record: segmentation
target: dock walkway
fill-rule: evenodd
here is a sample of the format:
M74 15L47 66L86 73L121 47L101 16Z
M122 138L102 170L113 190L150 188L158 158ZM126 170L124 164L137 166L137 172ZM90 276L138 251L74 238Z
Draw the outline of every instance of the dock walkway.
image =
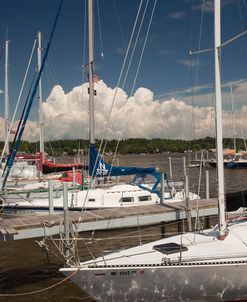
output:
M184 202L176 202L176 203L149 205L145 206L125 207L106 209L86 211L82 213L69 213L69 219L78 223L77 232L97 230L106 230L131 227L152 225L165 222L169 222L186 218L186 208ZM50 235L58 235L61 230L61 223L63 223L64 215L62 214L54 214L52 215L23 215L16 217L0 219L0 241L17 240L22 239L42 237ZM204 199L199 201L199 216L207 216L216 215L218 212L217 199ZM190 201L191 207L191 217L197 217L197 201Z

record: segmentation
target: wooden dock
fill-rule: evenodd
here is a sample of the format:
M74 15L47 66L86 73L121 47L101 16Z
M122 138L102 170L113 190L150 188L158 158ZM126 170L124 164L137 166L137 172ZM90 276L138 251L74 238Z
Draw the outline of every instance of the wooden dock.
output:
M177 202L175 203L167 203L162 205L156 204L156 205L128 207L123 207L108 209L85 211L82 213L69 213L69 219L74 222L77 222L77 231L107 230L121 228L144 226L185 219L187 211L184 202ZM17 240L22 239L42 237L50 235L56 235L60 233L61 229L61 224L64 218L64 214L55 214L51 215L26 215L16 216L9 218L0 219L0 241ZM191 207L191 217L197 217L197 207L199 207L199 216L209 216L216 215L218 211L217 199L204 199L204 200L195 201L190 201Z

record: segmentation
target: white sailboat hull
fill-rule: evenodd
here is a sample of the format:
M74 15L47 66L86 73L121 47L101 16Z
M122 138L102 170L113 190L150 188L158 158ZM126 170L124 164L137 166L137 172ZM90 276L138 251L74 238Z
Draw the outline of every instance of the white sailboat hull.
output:
M78 212L83 210L104 209L111 208L128 207L150 205L160 203L160 200L157 194L148 191L140 188L137 186L126 184L119 185L115 185L107 189L81 190L72 190L68 192L68 196L69 210L71 211ZM25 213L29 212L32 214L38 213L43 214L49 212L49 203L48 192L31 192L19 193L18 192L9 193L5 199L3 205L3 210L18 213L25 212ZM63 210L63 192L58 190L54 190L53 197L53 205L55 213L61 213ZM176 202L180 202L185 200L185 193L179 190L173 197L169 192L164 194L165 202L171 203ZM190 200L200 199L199 195L190 192L189 195Z
M219 240L217 227L202 233L187 233L144 244L81 263L77 266L64 268L59 271L67 276L71 275L72 281L96 301L204 301L242 301L247 300L247 249L246 240L247 220L240 220L229 225L229 233L224 240Z
M81 269L75 276L71 278L74 283L81 288L91 297L96 301L173 301L238 301L247 299L247 275L246 277L247 262L232 261L234 263L212 264L198 264L163 266L158 267L154 266L132 266L106 267L91 269ZM67 270L66 275L68 275L74 270Z

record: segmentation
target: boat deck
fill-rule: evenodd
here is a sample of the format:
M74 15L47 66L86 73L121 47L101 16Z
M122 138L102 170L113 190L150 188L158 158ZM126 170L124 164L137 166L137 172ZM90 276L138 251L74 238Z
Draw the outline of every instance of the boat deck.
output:
M172 204L161 204L151 205L120 208L105 209L86 211L82 213L69 213L69 219L74 222L78 222L78 231L106 230L131 227L142 226L174 221L186 218L186 208L184 202L177 202ZM23 239L41 237L52 235L57 235L61 230L61 223L64 218L64 214L42 215L36 215L25 214L17 216L11 215L0 219L0 241L16 240ZM206 216L217 215L218 212L217 199L202 199L197 205L197 201L190 201L191 209L191 217L197 217L197 207L199 207L199 216Z

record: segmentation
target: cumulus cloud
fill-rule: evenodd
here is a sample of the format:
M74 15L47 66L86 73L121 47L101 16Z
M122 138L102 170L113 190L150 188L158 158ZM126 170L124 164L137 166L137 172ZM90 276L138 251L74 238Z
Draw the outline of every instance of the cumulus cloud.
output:
M193 107L186 98L178 100L173 98L167 99L155 99L153 92L146 88L140 87L131 98L122 89L110 88L101 80L95 86L97 93L95 97L95 126L96 138L100 139L108 137L109 139L128 138L160 138L183 139L201 138L207 136L214 136L214 108L208 104L204 106L199 102L200 106L194 103ZM43 105L46 140L88 138L89 129L88 88L88 82L82 85L74 88L69 92L65 93L62 87L58 85L54 87L46 101ZM247 111L247 105L242 105L235 113L235 127L237 130L237 135L241 138L241 133L245 131L245 118ZM31 141L35 141L39 140L39 133L38 124L32 121L28 121L23 138ZM232 136L232 114L229 112L224 112L223 116L224 136ZM247 88L247 85L244 81L234 82L235 92L243 96ZM0 118L0 135L2 140L4 135L3 126L3 120ZM203 99L203 95L196 96ZM114 106L111 105L114 99ZM108 122L110 110L111 114Z

